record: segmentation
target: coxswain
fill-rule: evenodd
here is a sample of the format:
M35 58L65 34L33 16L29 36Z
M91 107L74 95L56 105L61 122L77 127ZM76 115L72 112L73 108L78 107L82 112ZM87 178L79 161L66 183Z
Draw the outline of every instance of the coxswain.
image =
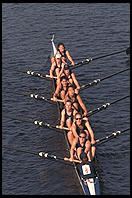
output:
M62 129L63 127L67 127L69 128L69 132L68 130L67 135L70 145L73 143L73 138L74 140L73 134L70 129L71 129L72 124L74 119L74 117L77 112L76 110L72 108L72 103L69 99L68 101L66 101L64 109L61 111L61 115L60 124L58 127Z
M94 143L95 145L95 138L94 133L90 125L89 121L87 117L82 117L81 113L77 112L75 115L75 118L71 128L71 131L75 139L78 140L79 136L81 131L84 130L86 133L86 138L89 139L89 140L93 146ZM93 147L92 145L91 150L92 159L94 159L95 155L95 151L96 149L94 145Z
M55 56L55 61L53 61L50 69L50 77L53 78L53 73L55 70L55 74L57 78L57 83L58 85L60 81L59 80L63 72L65 64L62 62L60 53L58 51Z
M68 81L68 85L69 84L73 85L75 89L75 93L79 94L78 93L80 88L80 86L76 78L75 73L71 71L69 65L65 65L63 74L61 75L66 76L66 77Z
M74 155L75 157L74 153L76 149L76 158L80 160L81 160L80 158L80 154L83 152L85 152L87 155L89 161L91 161L91 152L90 147L91 149L91 144L89 140L86 138L87 136L86 132L83 130L82 130L79 135L79 136L78 140L74 139L72 145L71 144L70 155L70 160L73 161L74 159Z
M75 64L75 63L72 58L68 50L66 50L64 44L63 43L59 43L57 47L58 49L57 53L58 51L61 55L62 60L64 63L65 65L67 63L67 59L70 61L72 66L76 65Z
M84 112L84 116L88 115L87 114L87 110L86 107L83 102L80 96L80 95L75 93L75 89L74 89L73 85L69 85L68 88L67 94L65 98L65 101L70 100L71 100L74 108L78 111L79 111L79 104L80 106Z

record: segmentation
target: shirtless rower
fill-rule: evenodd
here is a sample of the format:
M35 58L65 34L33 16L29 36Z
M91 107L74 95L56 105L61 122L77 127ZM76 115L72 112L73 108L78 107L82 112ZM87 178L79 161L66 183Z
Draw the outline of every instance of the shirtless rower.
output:
M69 128L69 132L68 130L67 135L70 145L72 145L74 137L73 134L70 129L71 129L72 124L74 119L74 117L77 112L76 110L72 108L72 103L70 100L66 101L64 109L61 111L61 113L60 126L57 127L62 128L65 126Z
M86 133L86 138L90 140L89 141L92 143L90 144L95 144L95 138L94 133L91 127L87 117L82 118L82 117L81 113L76 112L78 113L75 114L75 118L71 128L71 132L72 132L75 139L78 140L79 136L81 131L84 130ZM92 146L91 149L91 153L93 159L95 156L95 146Z
M70 160L73 161L74 159L74 153L76 148L76 155L79 160L81 160L80 158L80 154L83 152L87 153L88 160L91 161L91 153L90 151L91 145L90 141L86 138L87 136L86 132L82 130L80 133L78 140L74 139L73 143L70 150Z
M67 94L65 98L65 101L70 100L72 101L73 105L74 108L79 111L79 104L80 106L84 112L84 116L88 115L87 114L87 110L86 107L83 102L79 94L76 94L75 91L74 87L71 85L67 87L69 88L68 89Z

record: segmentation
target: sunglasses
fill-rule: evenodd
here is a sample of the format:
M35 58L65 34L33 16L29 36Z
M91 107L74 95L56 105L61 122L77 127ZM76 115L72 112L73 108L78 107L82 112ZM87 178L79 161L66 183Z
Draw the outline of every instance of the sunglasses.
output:
M82 118L76 118L76 120L82 120Z

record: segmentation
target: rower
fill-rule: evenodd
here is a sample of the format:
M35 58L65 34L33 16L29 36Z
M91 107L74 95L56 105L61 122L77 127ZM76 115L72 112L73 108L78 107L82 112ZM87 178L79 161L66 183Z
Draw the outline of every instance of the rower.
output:
M83 102L80 96L80 95L75 93L75 89L74 89L73 85L69 85L68 88L67 94L65 98L65 101L70 100L72 101L74 109L75 108L78 112L79 110L79 104L80 106L84 112L84 116L88 115L87 114L87 110L86 107Z
M77 112L75 115L75 118L71 128L71 131L75 139L78 140L78 139L80 135L80 133L83 129L86 133L86 138L90 140L89 141L92 143L90 144L95 144L95 140L94 133L91 127L87 117L82 117L81 113ZM94 159L95 155L95 146L93 146L92 145L91 150L92 159Z
M67 63L67 59L71 62L71 66L72 64L74 67L75 63L72 58L68 50L66 50L64 44L63 43L59 43L57 49L58 47L58 52L61 54L62 60L64 63L65 65Z
M61 76L63 72L64 68L64 65L66 65L62 62L60 53L58 51L55 56L55 61L52 61L52 64L50 70L50 77L53 78L53 73L55 70L55 74L57 78L57 79L58 81L59 79ZM57 81L57 85L58 84L60 83Z
M53 100L56 101L57 101L57 96L59 95L60 96L62 100L64 100L67 93L68 87L67 78L64 76L62 76L60 82L61 80L61 83L57 85L56 89L53 96Z
M95 178L97 176L94 166L92 162L88 160L87 153L83 152L80 154L80 158L82 162L78 164L78 168L80 173L81 173L81 177L84 179Z
M63 74L61 75L66 76L67 80L68 80L68 84L70 84L74 86L75 88L75 93L79 94L78 93L80 88L80 86L76 78L75 73L71 71L69 66L67 65L65 65Z
M82 152L86 152L89 162L90 160L91 162L91 153L90 151L91 145L90 141L86 138L87 136L86 132L83 130L82 130L79 135L78 141L77 139L74 139L72 145L71 144L70 155L70 160L73 161L74 159L74 152L76 149L76 155L77 159L82 160L80 159L80 155Z
M68 127L69 129L69 131L67 133L68 140L70 144L70 146L73 142L73 138L74 140L73 134L70 129L71 129L71 128L73 121L74 117L77 112L76 110L72 108L72 103L69 99L67 102L66 100L65 106L61 113L60 126L58 126L59 128Z

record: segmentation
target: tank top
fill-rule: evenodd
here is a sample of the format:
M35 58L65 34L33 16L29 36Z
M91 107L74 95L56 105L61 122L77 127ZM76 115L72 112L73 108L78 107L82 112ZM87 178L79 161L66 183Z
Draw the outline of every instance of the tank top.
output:
M77 103L79 105L77 98L78 94L75 93L74 96L74 102L69 95L70 94L67 95L69 100L73 103Z
M75 123L76 129L77 134L79 135L82 129L80 129L78 125ZM85 125L85 121L82 121L83 129L84 130L88 130L86 126Z
M63 58L67 59L66 50L64 50L64 53L60 52L59 48L58 50L61 55L61 57L65 57Z
M62 83L61 85L60 92L64 90L64 91L65 91L65 95L66 95L68 90L68 86L67 84L66 90L63 89Z
M76 145L76 149L80 147L81 147L83 152L84 152L85 148L85 145L87 140L85 140L83 147L78 140L78 143Z
M69 119L70 117L72 122L73 122L73 116L74 118L73 114L73 111L75 110L71 109L71 115L68 115L66 109L65 110L65 120Z

